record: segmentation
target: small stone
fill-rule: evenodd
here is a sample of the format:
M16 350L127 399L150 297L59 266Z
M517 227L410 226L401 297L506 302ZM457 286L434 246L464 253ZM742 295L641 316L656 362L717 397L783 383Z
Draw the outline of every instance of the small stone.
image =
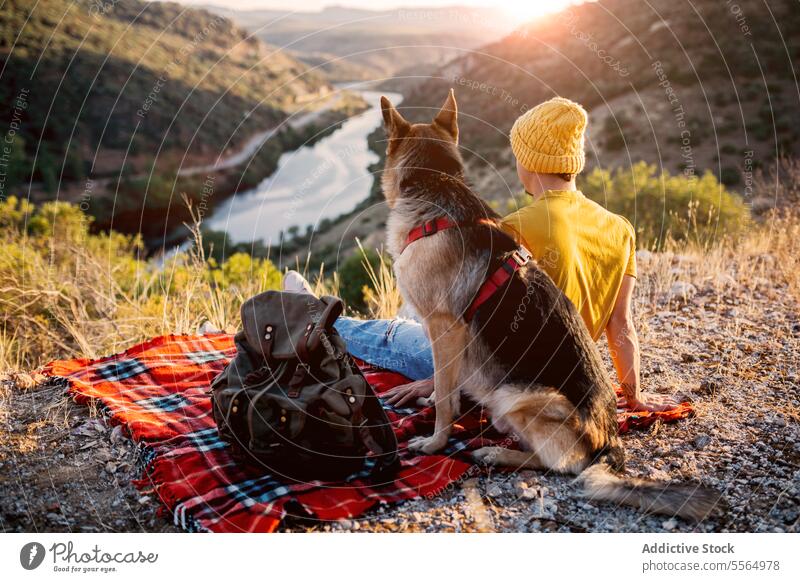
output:
M513 484L513 488L512 493L517 496L522 497L526 491L530 490L528 483L523 480L516 480Z
M658 469L651 469L649 473L649 478L659 481L665 481L669 480L670 476L668 472Z
M343 520L339 520L339 526L343 529L348 531L352 529L353 525L353 521L345 519Z
M781 415L777 415L771 418L771 423L776 426L781 427L785 427L787 426L787 422L785 418Z
M33 388L37 383L33 375L27 373L20 372L12 374L12 378L18 387L25 390Z
M501 497L505 493L499 485L493 483L487 488L486 495L491 498Z
M714 281L719 287L734 287L737 285L737 281L730 275L726 273L720 273L715 276Z
M142 496L138 498L138 503L143 506L148 504L152 501L150 496Z
M693 298L696 295L697 291L696 287L691 283L680 281L676 281L672 285L668 293L668 299L672 301L681 301L686 302Z
M105 433L105 427L101 421L97 419L92 419L80 425L72 430L70 433L77 436L94 437Z
M702 381L699 387L699 392L702 394L713 396L719 392L721 385L719 382L713 379L707 379Z
M105 471L110 474L114 474L117 470L117 465L111 462L107 462L105 466Z
M694 447L698 450L702 450L710 443L711 439L708 435L703 434L696 436L693 442Z
M118 444L125 441L125 437L123 431L123 427L120 425L118 425L113 428L111 432L110 439L113 444Z
M675 518L671 518L661 523L663 529L664 529L668 531L673 531L677 526L677 522Z
M100 461L104 462L108 462L113 460L117 458L116 456L112 454L109 450L104 449L97 452L97 457Z

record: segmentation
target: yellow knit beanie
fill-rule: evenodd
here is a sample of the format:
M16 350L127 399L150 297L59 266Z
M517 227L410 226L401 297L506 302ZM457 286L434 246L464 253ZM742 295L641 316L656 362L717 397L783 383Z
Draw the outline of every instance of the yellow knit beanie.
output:
M518 161L531 172L557 174L578 174L583 168L585 163L584 142L584 133L587 123L587 113L579 104L564 98L556 97L538 105L518 118L511 129L510 138L512 150Z

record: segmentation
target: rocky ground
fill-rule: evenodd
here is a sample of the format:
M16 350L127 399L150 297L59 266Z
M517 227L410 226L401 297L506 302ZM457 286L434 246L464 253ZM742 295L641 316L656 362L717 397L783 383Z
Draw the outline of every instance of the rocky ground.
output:
M109 428L93 408L76 404L66 395L63 383L48 383L45 378L37 375L15 374L0 378L0 525L3 531L72 532L167 532L180 530L157 514L159 503L152 495L135 487L131 481L141 476L134 444L122 435L121 427Z
M630 474L656 479L700 482L721 492L727 508L700 524L642 514L630 509L586 502L568 477L531 472L509 473L476 471L438 496L375 509L359 519L324 524L287 520L284 531L621 531L721 531L752 532L799 531L800 496L800 309L785 281L775 277L777 258L756 252L736 260L722 253L705 256L639 253L640 271L636 309L643 352L643 380L647 391L684 394L695 402L696 417L673 424L656 424L647 432L632 432L624 436ZM35 376L6 375L0 387L0 526L6 531L176 531L169 521L157 514L158 502L145 490L137 490L130 482L139 476L134 448L118 429L110 430L91 408L72 404L59 384L38 383Z

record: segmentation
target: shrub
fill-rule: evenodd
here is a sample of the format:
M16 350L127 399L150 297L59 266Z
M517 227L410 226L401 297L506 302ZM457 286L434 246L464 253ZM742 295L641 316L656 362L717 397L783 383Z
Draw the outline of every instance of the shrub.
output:
M668 172L658 173L656 166L640 162L628 169L619 169L613 172L596 168L587 175L579 177L579 187L586 196L614 212L625 216L635 227L640 247L661 248L667 239L690 240L705 245L720 237L738 234L747 223L749 211L740 198L726 189L709 171L701 176L672 175Z
M365 300L365 292L374 291L375 286L370 276L370 271L380 270L382 262L381 257L377 251L361 249L361 253L356 253L347 258L337 269L340 286L340 296L345 302L349 309L363 314L367 312L367 304Z
M161 261L143 259L143 245L139 237L112 232L93 234L89 231L91 220L76 206L62 202L49 202L38 206L10 197L0 203L0 281L0 369L36 367L53 358L81 356L95 357L122 349L135 342L163 333L195 333L199 325L208 320L216 328L233 331L239 326L239 308L244 299L262 291L281 287L281 274L271 261L236 252L220 262L204 254L202 236L196 229L194 250Z
M724 185L729 186L733 186L737 184L741 181L741 175L738 169L731 167L726 167L721 170L720 176L720 180Z

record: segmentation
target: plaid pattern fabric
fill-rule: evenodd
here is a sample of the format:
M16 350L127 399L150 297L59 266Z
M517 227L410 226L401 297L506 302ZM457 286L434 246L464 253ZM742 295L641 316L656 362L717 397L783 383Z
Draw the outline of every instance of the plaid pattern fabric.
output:
M370 475L369 459L362 471L339 483L310 482L306 483L284 482L234 458L230 446L218 437L207 392L212 380L235 354L232 335L214 334L203 336L161 336L137 345L122 353L97 360L80 359L52 362L44 370L46 374L65 378L77 402L99 401L113 424L121 424L141 449L145 475L137 484L142 488L153 488L178 525L189 531L250 532L273 532L287 515L326 520L355 517L378 503L394 503L414 497L436 495L470 469L469 451L490 444L510 446L511 440L493 431L481 408L465 402L466 413L458 420L447 448L440 455L413 456L405 451L405 443L414 435L432 433L435 414L433 409L397 408L384 404L401 446L401 469L387 482L376 482ZM691 407L685 403L667 413L635 413L619 410L620 431L647 426L657 419L672 420L689 416ZM360 363L368 381L378 394L407 381L403 376Z

